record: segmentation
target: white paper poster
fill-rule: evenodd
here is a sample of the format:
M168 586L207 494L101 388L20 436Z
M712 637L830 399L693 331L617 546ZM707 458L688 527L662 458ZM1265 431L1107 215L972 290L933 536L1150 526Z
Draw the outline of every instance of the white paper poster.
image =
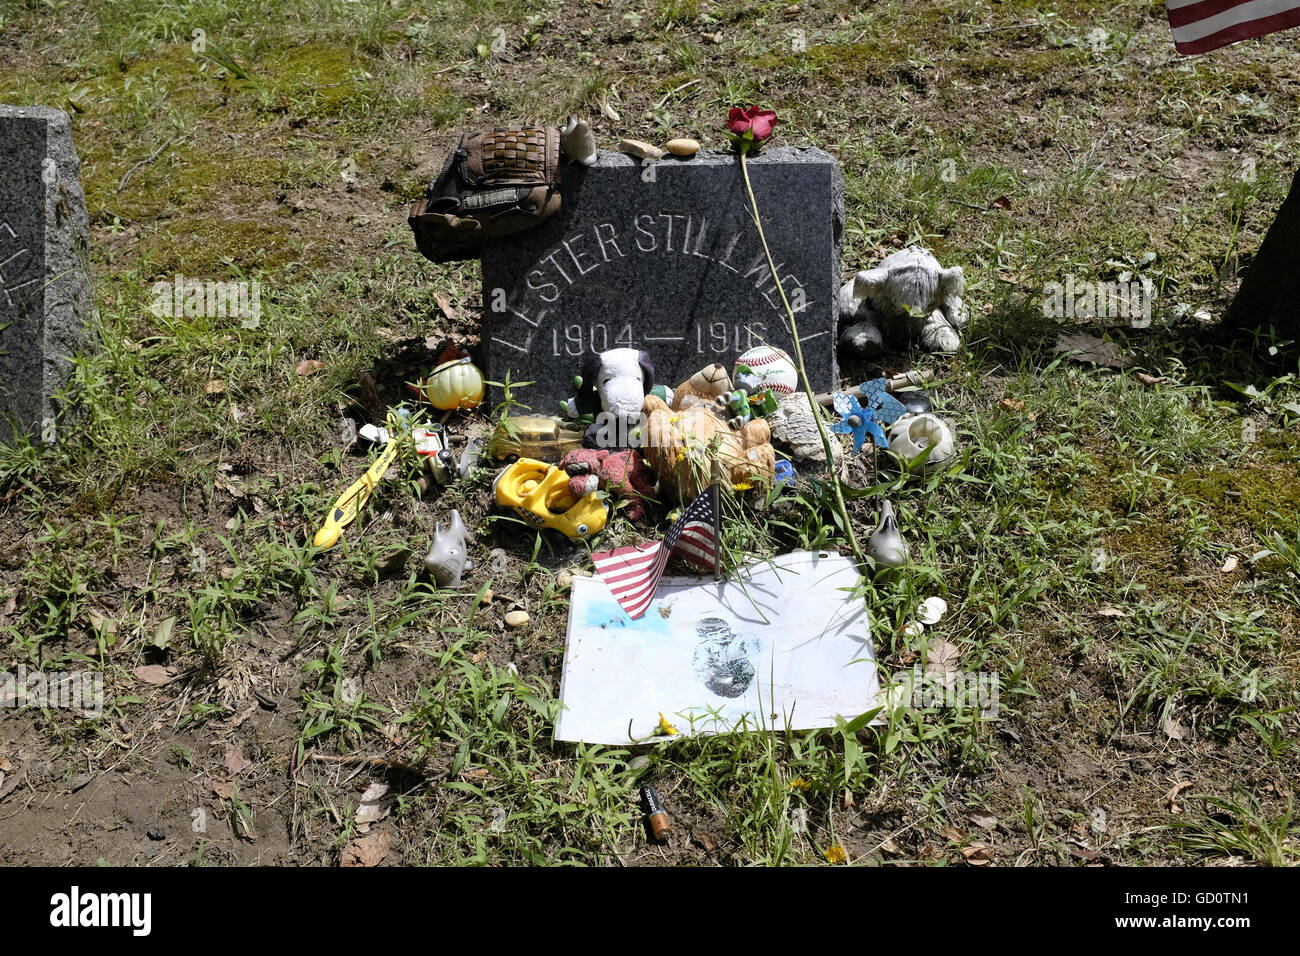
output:
M834 726L836 714L851 719L875 706L878 682L863 601L850 595L859 575L850 559L821 552L798 552L749 566L733 580L715 584L710 578L664 577L649 611L633 622L600 579L574 578L561 689L562 708L555 731L555 739L617 745L653 736L660 711L682 734L723 733L735 730L806 729Z

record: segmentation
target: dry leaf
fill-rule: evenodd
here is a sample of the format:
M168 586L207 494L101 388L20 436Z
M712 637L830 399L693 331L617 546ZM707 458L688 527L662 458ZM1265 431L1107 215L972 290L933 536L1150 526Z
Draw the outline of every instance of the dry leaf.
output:
M109 619L97 611L93 610L87 610L87 616L92 629L97 634L103 633L108 636L116 635L118 624L116 620Z
M458 317L455 311L446 297L440 294L435 294L435 302L444 316L449 319L454 320Z
M1008 210L1011 208L1011 201L1004 195L997 198L990 203L990 208Z
M176 615L172 615L161 621L155 631L152 639L148 645L161 650L165 650L169 646L177 619Z
M12 772L13 768L12 764L6 757L0 756L0 771L7 772Z
M957 646L942 638L935 638L928 644L924 673L931 674L945 675L957 672L960 652Z
M894 857L899 857L904 855L903 849L897 845L893 839L887 837L880 845L880 850L886 855Z
M966 833L958 828L950 826L944 826L938 829L939 835L952 842L958 843L965 839Z
M221 799L231 799L233 792L233 788L231 782L227 780L214 780L211 784L211 789L214 795Z
M7 623L17 611L17 591L9 595L4 605L3 609L0 609L0 623Z
M384 860L389 850L391 840L388 831L380 831L354 840L344 849L340 865L344 867L374 867Z
M1238 557L1235 555L1230 555L1221 568L1219 569L1221 573L1230 573L1236 569L1238 565Z
M1181 781L1173 786L1164 798L1170 812L1177 814L1182 812L1181 807L1177 804L1176 799L1182 791L1193 786L1193 781Z
M1001 406L1015 412L1022 412L1026 407L1025 401L1009 398L1004 398L1000 402Z
M153 685L162 685L168 683L175 678L177 672L174 667L159 665L143 665L133 669L132 674L138 679Z
M974 844L959 851L970 865L980 866L987 865L995 860L995 852L992 847L980 844Z
M1188 736L1189 730L1175 719L1172 714L1163 719L1163 729L1167 736L1172 739L1182 741Z
M1097 612L1098 616L1112 618L1124 618L1128 614L1123 610L1113 606L1107 606L1100 608Z
M205 394L210 396L222 394L225 390L225 383L219 379L214 379L207 382L205 386Z
M704 849L706 853L713 853L716 849L716 843L711 834L701 831L694 834L696 842Z
M1159 377L1150 375L1142 372L1136 372L1136 377L1143 383L1149 386L1153 386L1160 383L1163 379Z
M306 377L316 373L324 368L324 363L318 360L312 359L304 359L296 366L296 374L300 377Z
M387 815L390 801L383 800L389 789L388 784L378 783L372 783L363 794L355 816L359 832L366 832L371 824L378 822Z
M970 814L970 820L976 825L982 828L989 829L995 828L999 822L998 818L991 814L980 812Z
M1092 334L1081 333L1071 335L1063 334L1059 336L1054 348L1056 353L1071 353L1068 357L1075 361L1113 368L1122 369L1131 365L1133 360L1124 354L1121 348L1115 342L1107 342Z
M240 746L237 744L231 744L226 753L224 761L224 765L231 775L237 774L242 770L249 766L249 762L244 758Z

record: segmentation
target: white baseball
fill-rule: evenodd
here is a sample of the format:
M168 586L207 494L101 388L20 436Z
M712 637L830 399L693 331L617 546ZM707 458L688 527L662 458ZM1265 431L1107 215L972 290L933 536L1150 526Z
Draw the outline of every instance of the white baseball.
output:
M788 354L781 349L768 346L758 346L747 351L738 358L736 364L749 366L759 378L762 385L778 395L789 395L794 393L798 386L798 375L796 367Z

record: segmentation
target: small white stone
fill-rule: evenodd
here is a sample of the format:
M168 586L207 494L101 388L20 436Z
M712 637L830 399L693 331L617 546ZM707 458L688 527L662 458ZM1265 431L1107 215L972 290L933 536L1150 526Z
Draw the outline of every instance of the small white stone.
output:
M664 151L656 146L642 141L631 139L619 139L619 149L623 152L638 158L652 160L661 159L664 155Z
M530 617L526 612L519 610L515 610L507 613L504 617L504 621L508 628L516 629L528 624Z
M571 572L567 571L560 571L556 578L557 586L562 589L566 589L571 588L573 581L573 576Z
M665 144L667 151L673 155L685 157L693 155L699 151L700 147L700 143L694 139L686 138L677 138L669 141Z

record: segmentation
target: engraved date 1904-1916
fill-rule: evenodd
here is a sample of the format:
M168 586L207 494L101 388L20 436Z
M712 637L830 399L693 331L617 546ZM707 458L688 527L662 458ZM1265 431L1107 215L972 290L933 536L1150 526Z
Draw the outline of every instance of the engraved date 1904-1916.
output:
M764 323L733 324L728 321L695 321L679 335L658 331L637 336L631 323L619 325L596 322L569 324L551 329L552 355L576 357L615 348L645 348L649 350L665 345L684 350L693 349L698 355L720 355L743 352L767 341Z

